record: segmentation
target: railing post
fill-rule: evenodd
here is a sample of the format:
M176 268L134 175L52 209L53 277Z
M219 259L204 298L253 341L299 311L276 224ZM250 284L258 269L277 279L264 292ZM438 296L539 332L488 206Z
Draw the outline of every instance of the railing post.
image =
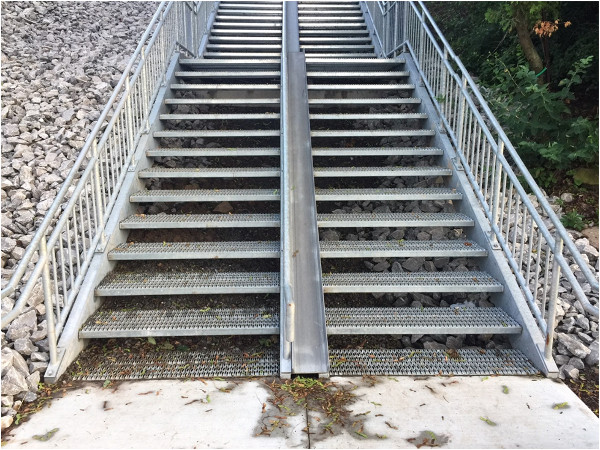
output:
M103 211L104 195L101 189L100 178L100 173L99 166L101 163L100 157L98 153L97 143L97 139L95 139L92 144L92 159L94 166L93 180L94 179L93 185L94 193L96 198L97 218L98 222L95 229L100 230L100 237L98 243L98 248L103 250L106 244L106 237L104 231L104 215Z
M548 306L548 310L546 318L547 330L546 338L545 355L546 358L552 358L552 350L554 337L555 317L558 298L558 291L560 276L560 266L558 262L558 256L562 255L563 247L563 241L558 232L556 234L552 272L552 276L549 302Z
M459 91L461 95L460 97L461 99L459 104L457 129L458 133L457 140L459 148L458 150L463 154L464 143L465 135L465 126L466 104L466 98L463 92ZM466 90L467 84L467 79L463 73L461 80L461 88Z
M133 120L132 99L130 82L130 78L131 77L127 76L125 84L126 89L125 93L126 99L126 114L127 118L126 122L127 126L127 140L128 142L127 155L132 154L132 157L130 166L134 167L136 163L135 161L134 146L134 127Z
M500 156L502 156L504 152L504 142L498 137L497 157L496 158L494 174L494 184L491 205L492 203L492 224L499 226L500 196L501 174L502 166L500 160ZM491 242L494 247L498 247L498 242L496 234L497 233L491 232Z
M47 247L46 236L43 236L40 242L40 260L43 261L42 277L42 281L44 297L44 303L46 311L47 333L50 357L50 365L53 365L57 363L57 351L56 332L50 281L49 261ZM66 291L62 294L66 299Z

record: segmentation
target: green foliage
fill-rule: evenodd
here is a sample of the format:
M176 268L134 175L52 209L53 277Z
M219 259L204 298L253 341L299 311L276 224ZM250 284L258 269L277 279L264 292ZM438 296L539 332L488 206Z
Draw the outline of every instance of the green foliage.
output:
M592 63L593 57L589 56L579 60L558 85L562 88L556 92L549 91L548 85L539 85L534 72L530 71L524 63L514 68L507 67L501 61L489 62L490 69L494 72L495 79L489 89L488 101L492 109L526 164L532 168L532 172L543 186L552 182L551 172L557 170L569 170L577 167L598 164L598 150L599 140L597 119L593 121L582 117L572 117L569 104L574 98L572 88L582 82L582 76Z
M574 210L566 214L561 217L561 221L565 227L573 229L580 231L587 227L582 217L577 211Z

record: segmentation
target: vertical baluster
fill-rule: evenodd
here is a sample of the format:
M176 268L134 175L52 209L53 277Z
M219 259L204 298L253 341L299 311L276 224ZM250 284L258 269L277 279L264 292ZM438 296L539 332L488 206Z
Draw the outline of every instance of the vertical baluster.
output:
M530 213L529 222L529 228L530 230L528 238L528 251L526 259L527 264L526 275L526 280L528 284L531 271L532 256L533 248L534 244L533 243L534 227L535 223L531 214Z
M552 278L547 318L546 319L547 329L545 353L545 357L549 359L552 358L552 348L554 336L555 319L558 294L558 290L561 270L559 265L557 256L562 254L563 246L563 241L557 230L555 238L554 258L552 272Z
M40 241L39 255L41 260L45 261L43 266L42 275L42 284L44 295L44 303L46 311L47 333L50 357L50 364L55 365L57 362L57 341L53 309L52 296L50 282L50 275L48 263L48 255L46 237L44 236ZM60 314L58 319L60 322ZM58 306L58 301L55 302Z
M535 266L534 287L535 299L537 300L539 296L539 291L538 287L539 277L541 266L541 260L542 256L541 253L542 235L540 230L538 228L537 237L537 245L535 258L536 258ZM543 318L544 312L545 311L541 310Z
M546 307L549 282L550 263L552 252L550 247L550 243L546 242L546 255L545 264L544 279L544 283L542 293L542 302L540 310L542 311L542 314L545 314Z
M499 223L498 230L500 235L502 235L502 231L503 227L505 212L506 185L507 181L507 174L504 170L502 174L503 182L502 180L501 196L499 204Z
M509 240L509 230L511 222L511 218L510 218L512 206L513 198L513 185L510 181L510 185L508 197L508 206L506 216L506 225L504 233L506 243L508 244Z
M522 207L523 213L522 211L521 230L521 234L518 264L519 270L523 272L522 268L524 251L525 242L526 228L528 213L525 203L522 203Z

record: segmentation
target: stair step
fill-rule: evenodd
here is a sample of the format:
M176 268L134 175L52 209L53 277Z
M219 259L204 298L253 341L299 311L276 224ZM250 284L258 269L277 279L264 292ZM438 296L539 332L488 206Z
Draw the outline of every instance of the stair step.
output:
M421 98L356 98L334 99L308 99L309 105L336 105L334 106L343 105L371 105L394 104L398 105L405 104L421 104Z
M247 37L229 36L226 37L222 36L209 36L209 42L213 43L242 43L246 44L255 43L281 43L281 38L272 36L269 37L265 36L259 36L251 38Z
M224 8L220 7L217 11L217 17L236 16L257 16L261 15L270 16L282 16L282 8L274 9L262 9L256 10L248 8L249 9L236 9Z
M154 167L149 169L145 169L138 172L138 177L143 179L146 178L219 178L223 179L232 178L243 178L280 177L280 168L259 167L239 168L172 168Z
M368 37L349 37L345 38L341 37L304 37L299 39L300 44L325 44L340 43L345 44L370 43L372 38Z
M228 84L224 83L222 84L172 84L170 89L177 90L215 90L219 91L258 90L269 90L280 91L280 84L260 84L256 83L244 84Z
M364 58L331 59L326 57L311 57L306 58L307 71L326 71L324 70L334 71L338 67L342 69L342 71L350 71L357 68L364 69L368 71L383 70L389 71L404 65L406 60L400 59Z
M277 214L159 214L153 215L137 214L128 217L120 222L120 229L196 229L219 228L256 228L271 227L275 228L280 226L280 216Z
M326 22L320 22L316 23L303 21L299 23L299 29L320 29L318 28L327 29L354 29L352 28L363 29L367 27L364 21L354 23L350 23ZM328 20L333 20L332 18Z
M222 99L165 99L165 105L219 105L223 104L230 105L253 106L261 106L280 105L280 98L266 98L262 99L250 98L224 98Z
M183 58L179 60L181 66L182 65L202 69L233 69L242 71L250 69L273 70L280 70L280 58L251 58L247 56L245 59L229 59L209 60L202 58Z
M146 151L146 155L150 157L171 157L175 156L184 157L196 157L233 156L280 156L280 149L274 147L272 148L264 147L262 148L160 148L150 149Z
M280 252L280 241L228 241L226 242L170 242L150 243L142 242L122 243L108 253L108 260L141 260L216 259L279 258Z
M303 18L317 16L336 16L335 18L342 16L347 17L351 17L355 19L362 19L362 12L359 10L355 10L323 9L318 10L299 10L298 12L299 18Z
M370 58L368 57L376 58L375 52L358 52L354 53L350 52L336 53L322 53L311 51L313 52L307 52L306 58L310 57L315 56L327 58L336 58L338 59L343 58L347 59L348 58L356 59L361 58Z
M247 114L160 114L160 120L251 120L280 119L280 113L261 113L251 114L245 113Z
M74 379L91 381L95 380L152 379L184 379L222 377L250 377L279 376L279 349L269 348L250 355L241 351L161 351L149 352L129 358L108 360L102 355L83 366Z
M176 71L175 76L179 78L280 78L280 71Z
M314 167L314 177L380 177L414 177L421 176L425 177L442 176L451 176L453 170L441 167Z
M214 202L233 201L280 201L279 189L273 189L195 189L193 190L145 190L135 193L130 196L130 201L134 203L147 202L205 202L210 201Z
M346 214L317 214L318 227L327 228L370 227L469 227L475 226L472 218L463 214L455 213L350 213Z
M172 309L124 311L120 310L102 309L96 312L84 325L79 334L81 339L108 338L182 336L235 335L270 335L279 333L279 318L278 311L273 308L255 308L211 309L206 310L192 309Z
M425 129L419 130L408 129L396 130L388 130L376 129L374 130L323 130L311 131L311 137L349 137L372 136L386 136L396 137L403 136L407 137L430 136L435 136L435 130L429 130Z
M447 188L391 188L357 189L353 188L347 189L323 189L315 188L316 201L350 201L367 200L371 201L376 200L412 200L458 200L462 199L462 194L453 189Z
M319 113L317 114L310 114L309 116L311 120L398 120L402 119L406 120L417 119L427 119L428 115L425 113L371 113L365 114L339 113L329 114Z
M514 349L496 349L492 350L476 349L458 349L458 358L450 357L447 352L442 350L400 349L353 349L336 350L330 349L329 353L330 363L330 376L392 375L432 376L449 375L455 376L464 375L474 376L479 375L535 375L539 372L534 368L522 352Z
M203 54L204 58L262 58L260 57L269 58L276 58L280 56L280 52L266 52L262 53L258 52L253 53L251 52L206 52Z
M352 91L375 90L379 91L392 90L415 90L415 84L308 84L307 87L309 91L331 90L348 90Z
M257 137L280 136L280 130L163 130L154 132L153 135L156 138L185 138L208 137Z
M355 14L351 14L349 18L347 14L341 15L336 15L336 17L327 17L327 15L321 15L321 12L315 14L309 14L305 13L299 15L298 19L300 24L308 22L330 22L334 19L336 24L343 22L346 23L358 23L365 24L364 19L361 13Z
M394 78L407 77L411 74L407 71L374 71L370 72L362 71L341 71L337 72L325 71L310 71L306 73L308 78L352 78L356 79L365 78Z
M301 44L300 48L305 50L305 52L317 52L321 51L325 52L330 51L340 51L338 52L347 51L363 51L373 52L374 46L372 45L348 44L341 44L337 45L329 44L325 44L321 45L317 44Z
M393 155L400 156L422 156L443 155L443 150L439 148L402 147L313 147L312 152L314 156L352 156L356 157L361 156L389 156Z
M475 242L471 241L456 240L442 241L390 241L320 241L320 248L321 258L353 258L406 257L482 257L487 256L487 252Z
M505 312L501 309L494 307L486 308L468 307L457 305L446 307L414 308L407 307L347 308L325 308L327 331L328 335L366 334L496 334L519 334L522 330L521 326Z
M405 293L416 292L420 293L483 292L503 292L503 285L486 273L477 271L467 272L417 272L409 273L405 272L399 273L337 273L323 274L323 288L325 293L365 293L382 292Z
M247 26L248 23L257 23L268 26L275 25L281 25L281 12L279 11L276 16L270 15L252 15L246 14L242 15L224 14L217 14L215 19L215 23L222 22L239 22L244 24L240 26ZM248 22L250 20L253 22Z
M302 10L311 10L320 11L321 9L340 10L360 10L360 6L357 3L341 4L320 3L315 2L313 3L305 3L299 2L298 7L299 11Z
M260 49L271 50L275 51L277 50L281 51L281 44L251 44L247 43L243 44L226 44L222 43L210 44L210 43L205 47L210 50L241 50L245 49L252 50L256 51Z
M250 22L246 21L250 18L245 17L243 21L231 21L221 20L217 19L213 24L213 29L211 29L211 35L215 28L229 28L258 29L262 30L276 29L280 31L282 27L281 20L276 21L270 18L271 22Z
M219 2L219 8L224 9L240 9L247 10L260 9L264 9L269 10L277 7L277 5L269 4L254 3L242 2L237 3ZM282 2L276 2L280 4Z
M316 36L369 36L369 31L365 29L365 30L354 29L352 30L341 30L300 30L300 39L305 37Z
M231 35L237 37L242 35L246 35L254 37L273 36L279 36L279 39L281 39L281 29L262 30L250 29L227 29L212 29L210 33L211 36L227 36Z
M104 279L96 289L95 296L167 295L235 294L262 293L279 293L279 274L272 272L237 272L215 273L189 272L166 273L158 272L130 273L120 272L112 272Z

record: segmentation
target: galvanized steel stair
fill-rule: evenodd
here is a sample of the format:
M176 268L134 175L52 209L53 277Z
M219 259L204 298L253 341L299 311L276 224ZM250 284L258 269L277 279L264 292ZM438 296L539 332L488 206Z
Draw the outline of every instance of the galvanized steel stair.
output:
M512 349L413 350L404 348L363 348L370 336L393 335L398 343L404 335L519 335L522 327L499 307L472 307L462 303L465 293L502 293L504 283L479 270L448 271L443 264L429 264L430 271L406 271L401 264L409 258L468 258L469 262L487 257L487 251L477 242L466 238L459 231L477 225L472 217L455 211L454 205L463 200L463 194L447 184L453 168L442 165L444 150L431 145L437 132L415 93L414 80L402 59L377 59L359 2L298 2L299 40L305 54L318 228L347 234L386 228L430 230L441 227L456 230L456 239L421 240L409 239L320 241L328 336L361 335L364 343L353 348L351 336L334 341L330 349L330 375L391 374L508 374L537 372L519 351ZM202 58L181 60L170 95L164 102L169 112L160 115L161 126L153 133L156 144L145 152L156 164L137 173L140 180L150 185L129 197L131 202L140 205L140 212L121 221L120 229L131 230L130 238L109 251L108 258L119 265L96 288L97 297L117 297L121 302L146 296L173 302L180 296L279 294L279 271L258 269L280 259L279 226L280 59L282 46L282 2L253 3L221 1ZM109 301L81 328L81 338L271 335L279 334L280 304L272 298L261 307L185 308L111 308ZM84 378L120 378L265 375L279 374L278 356L272 348L246 358L234 353L172 352L164 356L158 369L151 356L137 356L130 362L119 361L105 369L91 368ZM397 307L393 300L411 293L444 295L449 306ZM365 271L364 259L396 262L394 271ZM233 211L217 213L212 211L220 202L233 202ZM185 370L177 370L185 360Z

